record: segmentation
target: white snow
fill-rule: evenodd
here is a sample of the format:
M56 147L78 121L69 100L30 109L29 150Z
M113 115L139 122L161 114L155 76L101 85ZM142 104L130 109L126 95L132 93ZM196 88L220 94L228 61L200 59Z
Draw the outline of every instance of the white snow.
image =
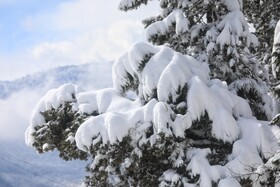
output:
M75 139L79 148L86 151L91 145L101 142L105 144L109 143L113 144L121 140L128 134L130 129L146 128L153 124L156 133L164 133L171 136L173 134L179 137L184 137L184 131L191 127L192 121L199 119L207 112L212 123L212 135L218 139L231 143L240 138L240 126L235 118L242 117L251 118L252 114L248 103L243 99L230 92L226 84L218 80L210 80L208 74L209 70L207 66L198 62L191 57L182 55L167 47L162 46L158 47L154 47L148 44L140 43L133 46L128 53L125 53L116 60L113 70L114 88L110 88L86 92L82 92L74 85L69 84L61 87L55 90L51 90L45 97L43 97L34 110L31 124L27 133L27 142L32 143L32 136L30 136L36 125L44 124L44 120L40 112L57 107L67 101L72 102L77 106L77 112L84 114L98 114L87 119L79 128L75 136ZM134 75L134 78L138 79L138 91L140 98L132 100L123 96L119 89L115 89L127 84L122 81L127 81L126 74ZM186 115L175 114L167 102L171 96L173 102L178 98L178 89L185 86L188 88L188 93L182 106L188 107ZM141 71L140 65L147 54L154 54L147 61ZM154 100L149 101L153 91L157 89L158 97L158 101ZM144 96L143 99L150 102L144 105L140 95ZM264 147L259 145L258 148ZM271 150L268 145L267 149ZM143 139L142 142L147 141Z
M206 111L208 113L209 117L213 122L212 126L213 126L212 132L213 136L224 141L232 142L239 137L239 128L236 121L234 117L237 116L244 116L248 117L252 116L250 108L247 102L241 98L237 97L226 89L225 88L222 83L218 83L217 84L218 80L212 81L213 85L210 87L208 86L199 79L199 77L193 77L191 81L191 86L189 90L187 102L188 104L188 111L190 113L192 120L200 119Z
M115 89L111 88L107 88L105 89L104 89L93 91L79 93L77 96L77 100L79 109L80 112L86 114L93 114L91 113L96 112L99 114L105 113L109 111L113 111L117 110L122 109L125 111L132 107L129 106L132 105L140 105L139 101L131 102L131 100L127 98L125 98L118 92ZM125 108L121 108L120 106L126 106Z
M142 78L141 82L143 85L143 95L145 99L147 99L152 95L154 90L156 89L161 75L165 68L170 62L173 57L174 53L171 49L166 47L162 47L162 49L151 58L147 63L142 73Z
M170 119L173 114L174 116L174 113L168 104L162 102L158 102L155 106L153 110L154 114L152 115L154 116L153 119L154 125L157 133L163 133L168 136L172 136L172 132L169 126L170 122L171 124L171 119Z
M273 156L279 149L276 139L267 122L262 122L252 118L253 119L243 118L239 118L238 123L240 127L241 131L241 135L240 139L233 144L233 148L232 153L229 157L230 162L226 166L228 169L229 175L235 176L236 175L242 175L247 176L252 173L252 171L262 164L263 164L262 157L267 159ZM254 179L254 175L251 175L252 179Z
M26 133L26 143L32 146L33 140L32 133L37 125L47 125L41 113L52 108L57 108L65 102L71 102L76 112L89 115L78 129L75 135L75 141L78 148L86 152L93 146L99 144L114 144L122 141L124 137L128 136L140 146L148 142L153 145L156 141L160 133L170 137L185 137L185 130L192 127L192 122L201 118L206 112L212 122L212 136L220 140L233 144L232 152L228 157L228 163L224 166L210 165L206 156L212 152L208 149L189 148L186 153L189 162L187 169L191 171L192 175L200 175L200 186L210 187L212 181L217 182L221 179L218 186L225 186L232 182L234 186L238 186L237 181L231 178L241 174L249 176L253 179L255 175L249 175L251 171L256 169L263 164L263 158L268 159L276 153L279 148L272 130L267 122L258 121L252 116L252 112L247 101L239 97L228 87L226 83L216 79L210 80L209 75L209 67L189 56L183 55L165 46L155 47L145 43L140 43L132 46L130 50L122 54L115 62L113 69L114 88L109 88L85 92L74 85L68 84L50 91L39 102L33 112L30 125ZM179 176L172 170L168 170L163 173L161 184L164 185L164 180L175 184ZM187 110L185 114L176 114L172 109L177 105ZM179 104L175 101L184 94L179 90L185 87L187 93ZM174 161L175 165L183 164L180 156ZM139 148L133 151L141 158L142 153ZM98 162L104 155L97 155L93 164ZM119 180L116 176L112 175L110 179L113 183ZM129 160L122 164L123 169L130 164ZM225 24L222 29L230 29L230 25ZM67 139L73 143L73 135ZM137 93L132 97L128 97L132 92ZM239 84L245 84L247 80L242 80ZM153 129L149 137L146 132ZM231 8L236 9L234 2Z
M173 186L179 181L180 177L180 175L179 175L174 171L170 169L170 170L165 171L162 176L161 178L164 180L166 180L164 181L162 182L161 182L159 186L162 187L168 186L172 185L170 186ZM169 185L165 183L165 181L171 182L170 183L172 184Z
M31 146L34 142L34 138L30 135L35 131L34 128L39 125L43 125L46 123L44 118L41 113L42 112L52 109L56 109L61 105L62 105L66 102L74 102L75 104L77 94L82 91L79 87L73 84L66 84L56 89L52 89L49 91L47 93L44 97L42 97L33 110L31 116L30 125L27 129L25 133L25 138L26 144Z
M209 68L204 64L200 64L193 58L189 56L185 56L164 46L157 47L143 43L139 43L139 44L132 46L128 53L125 53L116 60L113 69L113 73L114 87L118 90L122 91L125 86L133 84L127 81L127 77L129 76L133 77L134 81L139 81L138 88L139 96L147 100L157 91L158 97L160 101L167 101L170 95L174 102L178 96L178 91L179 87L182 89L193 74L200 76L203 81L209 80L209 74L208 76ZM146 56L153 54L147 61L144 68L138 68L143 65L143 63Z
M217 28L222 31L221 32L217 38L217 41L221 46L222 49L225 44L235 46L239 44L239 37L244 37L248 38L247 40L247 44L248 48L251 44L255 47L258 43L258 42L252 33L249 32L249 27L242 12L239 10L235 10L233 11L228 13L223 19L217 26Z
M240 2L242 2L242 0L241 1L239 0L223 0L223 2L230 11L239 10L240 10L241 6L240 8Z
M273 102L271 98L267 93L269 93L269 90L267 86L266 85L262 85L262 88L254 79L250 79L244 78L234 81L230 86L229 84L229 88L232 92L237 93L239 89L243 89L244 91L249 92L252 88L253 90L254 88L264 102L265 100L265 103L263 107L262 108L263 110L266 114L268 118L268 120L271 120L273 116L272 115L275 109L273 107Z
M175 9L165 18L161 21L158 21L152 24L146 28L146 36L148 39L156 35L166 35L169 31L173 24L175 24L175 31L177 35L183 34L184 33L189 30L189 22L187 18L184 15L181 9Z
M152 100L144 106L140 107L139 102L127 101L125 102L114 110L108 111L104 114L92 117L86 120L79 128L76 133L75 138L78 148L85 151L89 149L91 145L95 145L96 143L101 142L104 144L110 143L113 144L117 142L122 140L128 133L129 129L136 128L139 123L141 124L146 123L152 120L153 114L152 116L152 111L156 103L156 100ZM128 106L131 105L131 107Z
M225 173L224 171L225 171L223 167L218 165L213 165L211 166L206 158L207 155L211 153L211 151L208 147L207 149L193 149L188 151L188 155L187 155L190 160L190 162L188 165L187 170L191 170L193 175L200 175L200 186L207 187L211 187L212 185L212 181L217 182L219 179L224 177Z
M176 53L171 60L171 61L166 67L162 73L159 80L157 87L157 93L159 101L163 101L168 102L170 95L172 99L172 102L175 102L179 95L178 93L178 89L181 88L181 89L188 85L185 84L188 83L193 75L199 75L203 81L207 81L209 79L208 74L208 69L203 67L202 65L198 63L195 59L189 56L184 56L178 53Z
M275 45L280 43L280 19L277 23L277 24L275 28L274 37L274 41L272 51L272 53L276 52L277 48L280 48ZM275 57L272 57L272 72L274 77L276 78L277 76L276 77L276 72L279 72L279 67L277 68L275 61L276 60Z
M226 178L221 180L220 179L218 186L219 187L230 187L228 186L233 187L241 187L241 186L238 181L234 178Z

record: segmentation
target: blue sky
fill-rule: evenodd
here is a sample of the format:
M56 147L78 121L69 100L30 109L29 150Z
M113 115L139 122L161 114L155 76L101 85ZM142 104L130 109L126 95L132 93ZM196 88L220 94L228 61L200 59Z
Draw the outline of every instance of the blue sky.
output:
M19 49L26 45L31 45L35 42L44 38L39 37L47 37L46 33L44 33L41 36L40 33L33 32L27 29L24 25L27 19L33 15L38 15L43 12L47 12L55 9L59 1L57 0L40 1L32 0L9 0L11 1L6 0L2 1L0 0L0 42L1 40L0 51L6 53L15 50L21 50Z
M78 64L99 61L104 61L113 60L116 56L129 47L132 43L145 40L143 27L140 21L148 15L156 14L153 5L148 7L143 7L136 11L125 13L117 10L118 0L17 0L0 0L0 80L9 80L20 77L26 74L39 71L58 66L69 64Z

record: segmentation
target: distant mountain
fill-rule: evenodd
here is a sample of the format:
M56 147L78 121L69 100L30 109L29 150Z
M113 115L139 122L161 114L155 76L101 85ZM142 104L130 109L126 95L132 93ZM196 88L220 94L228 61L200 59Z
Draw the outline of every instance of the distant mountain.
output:
M47 90L61 85L67 83L72 83L80 85L85 87L88 89L93 89L91 88L97 89L105 87L108 87L112 85L111 74L111 69L112 63L88 63L90 64L64 66L49 70L40 72L33 74L27 75L21 78L10 81L0 81L0 99L5 100L14 93L20 91L24 89L40 89Z
M10 141L6 142L0 142L0 187L61 187L59 186L68 187L75 187L81 185L85 174L85 169L86 162L78 161L69 161L67 162L59 158L57 152L48 153L41 155L38 154L33 150L25 145L24 146L24 142L12 142Z

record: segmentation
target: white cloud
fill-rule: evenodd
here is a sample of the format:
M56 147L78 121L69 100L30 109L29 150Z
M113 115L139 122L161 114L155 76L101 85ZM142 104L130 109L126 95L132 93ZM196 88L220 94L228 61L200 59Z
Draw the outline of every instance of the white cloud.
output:
M9 99L5 100L0 100L0 111L1 115L0 120L0 139L4 140L23 139L24 137L24 132L27 127L29 124L29 117L33 108L34 107L36 102L39 100L40 96L37 91L28 91L26 90L12 95Z
M119 21L112 24L107 28L101 28L91 33L86 33L83 35L79 35L72 39L67 41L49 42L44 42L39 44L32 49L32 56L36 61L40 62L51 63L55 62L60 65L70 64L83 63L100 60L100 58L108 61L112 60L123 51L129 48L131 44L137 41L143 41L143 29L141 24L136 22L136 23L131 20L122 20L124 21Z
M80 72L77 76L77 83L81 88L86 90L99 89L112 86L111 73L111 63L96 63L89 66L80 69L76 68L77 71L73 71L73 69L64 69L59 76L56 71L51 71L46 74L43 80L41 78L41 86L31 89L25 89L18 92L12 94L8 99L4 100L0 100L0 140L24 140L24 133L29 123L31 112L41 97L45 94L52 88L58 87L62 83L58 83L57 80L69 75L74 72ZM40 81L40 76L36 75L30 77L29 82L36 82ZM13 82L15 87L22 86L18 83Z
M54 54L57 55L59 54L63 56L69 54L71 54L73 51L74 47L73 43L69 42L61 42L53 43L45 42L41 44L40 44L33 49L33 53L34 57L39 58L40 58L52 55Z
M56 8L52 10L35 15L30 15L23 21L23 25L26 25L27 30L31 28L35 30L39 30L44 29L71 32L69 31L77 30L80 32L91 32L99 28L107 27L113 23L120 20L129 19L134 21L140 23L142 19L157 13L159 12L155 11L154 5L158 2L150 2L151 6L143 7L139 10L135 11L123 12L118 9L118 0L75 0L77 1L63 2L58 4Z
M144 40L144 30L142 24L141 24L138 22L136 22L136 23L130 20L125 20L127 21L121 21L113 23L109 28L107 32L108 36L108 42L112 42L112 43L121 47L124 48L124 49L129 47L133 41L142 40Z
M79 1L63 3L61 4L60 5L57 11L53 17L53 21L54 25L55 26L60 29L93 29L94 26L100 25L103 23L109 22L108 18L109 19L115 17L111 15L116 13L113 8L116 4L117 1L101 0L79 0Z
M25 74L67 64L77 64L95 61L112 60L123 51L129 48L132 43L144 40L143 27L140 21L148 15L157 14L153 6L142 7L139 10L130 12L122 12L118 10L118 0L77 0L73 1L65 1L59 4L53 9L30 15L27 15L22 24L26 31L37 37L32 39L33 45L28 44L24 49L11 53L13 55L0 54L0 64L3 67L0 72L0 79L10 79L21 76ZM153 0L150 4L154 4Z

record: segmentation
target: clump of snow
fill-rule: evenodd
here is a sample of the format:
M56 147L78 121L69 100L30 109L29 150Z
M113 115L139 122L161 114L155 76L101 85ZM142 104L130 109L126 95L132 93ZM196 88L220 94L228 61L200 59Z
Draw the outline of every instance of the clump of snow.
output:
M175 171L170 169L170 170L165 171L162 176L160 180L165 180L161 182L159 186L161 187L170 186L175 186L179 180L180 179L180 175L178 175ZM164 181L167 181L171 184L168 184Z
M172 123L171 118L172 115L174 115L174 113L170 107L170 106L162 102L158 102L155 106L153 110L154 113L153 118L154 126L158 134L161 133L163 133L169 136L170 134L172 137L172 132L170 128L169 129L169 124Z
M152 46L146 43L137 43L133 45L132 46L128 52L128 56L132 70L135 72L141 72L141 71L147 62L148 61L144 59L148 57L150 57L149 56L159 52L159 49ZM129 71L127 72L132 72L130 71ZM128 65L127 63L126 65Z
M123 137L128 134L128 130L131 128L131 124L129 124L126 118L127 117L117 113L108 113L105 115L101 115L94 117L92 117L84 122L77 131L75 137L77 143L77 147L81 149L86 151L84 148L85 146L89 148L92 145L94 145L94 143L99 143L96 141L101 139L103 143L103 144L107 144L109 141L112 145L118 141L122 141ZM98 139L94 141L90 141L93 139L92 138L96 139Z
M233 83L229 85L229 89L233 92L236 93L240 90L242 89L243 90L246 92L254 91L254 89L257 94L258 92L258 97L260 97L262 101L266 101L265 102L261 108L265 113L269 120L271 120L273 116L272 117L273 111L276 109L273 109L273 101L272 101L270 96L267 94L269 91L267 86L266 85L262 85L262 87L259 86L256 80L252 79L242 78L244 79L237 80L233 82Z
M116 89L122 91L133 86L137 87L138 95L148 101L156 92L160 101L166 102L170 96L175 101L179 95L178 94L179 88L183 89L186 85L186 82L194 75L200 76L202 80L207 81L209 78L209 68L204 64L200 64L193 58L189 56L185 56L165 46L156 47L145 43L140 43L131 47L128 53L125 53L116 60L113 66L113 84ZM150 49L148 51L144 48Z
M218 186L219 187L230 187L228 186L233 187L241 187L241 186L238 181L234 178L226 178L221 180L220 179Z
M42 97L33 110L31 116L30 125L26 131L25 136L26 143L27 145L31 145L35 142L31 134L35 131L36 126L45 124L46 122L42 114L42 112L53 109L57 109L60 106L67 102L70 102L74 104L76 101L76 95L81 92L82 92L82 89L77 86L73 84L66 84L56 89L52 89L49 91L47 93L44 97ZM73 109L77 109L78 108L74 106Z
M272 53L275 53L279 47L276 46L280 44L280 19L277 23L276 27L275 28L274 37L274 41L273 46ZM279 68L280 66L275 62L276 58L275 56L272 56L272 72L274 77L277 78L277 72L279 72Z
M144 69L143 70L141 78L143 79L139 81L143 84L142 90L143 88L143 95L145 99L149 99L151 95L155 94L154 93L154 90L157 88L159 80L162 74L162 73L166 67L170 62L170 61L173 57L174 53L171 49L166 47L162 47L162 49L151 58L147 63Z
M182 90L190 80L192 76L197 75L204 81L208 81L209 77L208 76L208 70L207 68L203 68L201 64L197 63L197 61L193 58L189 56L184 56L178 53L176 53L171 60L171 61L166 67L162 73L159 80L157 88L157 94L160 101L168 101L171 95L172 101L174 103L179 96L178 92L180 87Z
M212 81L212 86L208 86L199 79L199 77L193 77L191 81L191 85L188 94L188 110L193 120L200 119L200 117L204 115L205 111L208 113L209 117L213 122L212 127L212 132L213 136L224 141L232 142L238 138L240 133L240 130L235 119L238 116L242 116L251 117L252 115L250 108L247 102L243 99L238 97L230 92L217 80Z
M152 24L146 28L146 37L149 39L156 35L157 36L163 36L170 32L170 27L173 27L173 24L175 24L175 33L178 35L182 34L189 30L189 21L184 15L182 10L181 9L177 9L175 10L174 10L165 18L162 21L158 21Z
M128 110L130 107L131 109L130 105L140 105L139 101L131 102L131 100L127 98L125 98L118 92L115 89L111 88L105 88L107 89L103 89L94 91L83 92L78 94L77 97L77 101L79 109L80 112L84 114L93 114L94 112L100 114L121 109L124 111Z
M200 175L200 186L207 187L211 187L212 185L212 181L216 182L221 178L223 178L225 174L225 170L222 166L216 165L211 166L208 161L206 157L207 155L211 153L211 150L208 148L204 149L193 149L189 151L187 157L188 155L189 160L191 160L189 164L188 165L187 170L188 170L192 171L192 175Z
M222 49L224 45L232 46L236 46L240 44L239 43L240 37L247 38L247 47L254 46L254 47L258 45L258 41L254 34L250 33L248 24L243 14L240 10L235 10L233 11L228 13L223 19L217 26L217 28L222 31L221 32L217 37L217 43L221 45L220 46ZM238 0L233 0L236 1Z
M239 10L242 8L239 6L243 6L239 3L243 1L237 0L222 0L225 2L223 2L230 11Z
M241 131L241 135L240 139L236 141L233 145L232 153L229 157L229 162L226 166L228 169L229 175L235 176L236 175L242 175L247 176L253 172L257 167L263 164L263 159L267 159L273 156L277 151L279 147L277 143L276 138L267 123L262 122L252 118L239 118L238 123L240 127ZM252 179L254 179L255 175L251 175Z

